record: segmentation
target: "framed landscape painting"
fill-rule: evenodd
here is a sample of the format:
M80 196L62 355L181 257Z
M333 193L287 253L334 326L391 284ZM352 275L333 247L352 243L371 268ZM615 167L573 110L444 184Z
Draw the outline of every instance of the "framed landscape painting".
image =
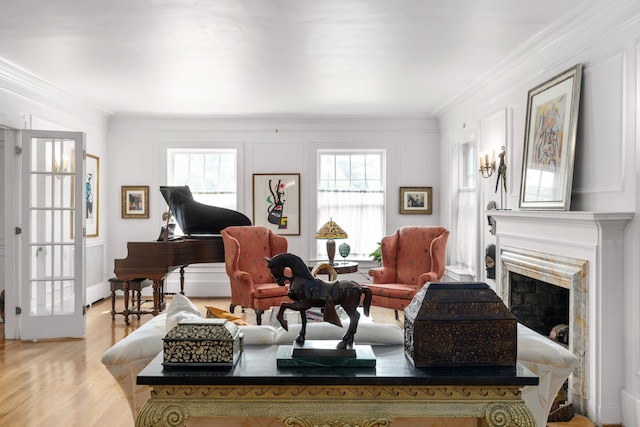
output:
M253 224L268 227L275 233L281 235L300 235L300 173L294 174L253 174Z
M582 75L582 65L578 64L529 91L527 109L520 198L520 208L534 210L569 210L571 197L575 150Z
M400 214L432 214L432 187L400 187Z

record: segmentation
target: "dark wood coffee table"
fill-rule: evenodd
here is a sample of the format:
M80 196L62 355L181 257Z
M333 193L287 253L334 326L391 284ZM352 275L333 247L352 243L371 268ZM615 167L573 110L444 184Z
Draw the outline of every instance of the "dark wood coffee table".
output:
M137 384L152 386L151 397L143 407L136 421L136 426L168 425L177 426L185 425L189 417L278 417L286 426L364 426L387 425L399 417L475 417L484 419L488 426L536 427L534 417L522 399L520 390L524 385L538 385L538 378L522 366L507 368L496 367L478 368L433 369L415 368L405 356L403 346L373 346L377 364L375 368L330 368L310 367L278 368L276 362L278 346L246 346L234 369L217 370L162 368L163 355L159 354L137 377Z

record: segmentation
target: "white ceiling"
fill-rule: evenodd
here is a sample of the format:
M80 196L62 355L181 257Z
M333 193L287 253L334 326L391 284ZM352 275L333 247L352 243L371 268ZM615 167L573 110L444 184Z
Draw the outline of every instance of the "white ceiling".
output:
M581 0L184 0L2 0L0 7L0 57L113 113L328 114L418 113L431 114L439 110L526 41L577 6Z

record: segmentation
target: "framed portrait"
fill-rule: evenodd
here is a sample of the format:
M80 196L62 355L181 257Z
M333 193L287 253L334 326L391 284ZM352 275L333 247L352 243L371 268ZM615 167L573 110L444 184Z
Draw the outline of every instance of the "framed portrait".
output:
M295 174L253 174L253 224L269 227L274 233L281 235L300 235L300 173Z
M534 210L569 210L571 197L575 150L582 75L582 64L578 64L529 91L528 97L520 197L519 208Z
M432 187L400 187L400 214L432 214Z
M149 186L121 186L121 204L122 218L144 219L149 218Z
M100 173L99 169L100 165L100 159L96 156L87 153L85 163L85 177L84 181L85 191L85 217L86 237L97 237L99 233L99 177Z

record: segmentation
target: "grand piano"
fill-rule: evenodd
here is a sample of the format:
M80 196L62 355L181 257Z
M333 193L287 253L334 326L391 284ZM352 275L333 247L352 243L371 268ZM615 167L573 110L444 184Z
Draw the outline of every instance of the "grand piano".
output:
M125 282L137 279L148 279L153 281L153 295L154 305L152 314L156 315L164 309L164 280L167 274L177 269L180 271L180 292L184 294L184 268L191 264L219 262L224 262L224 253L223 244L220 234L221 230L229 226L251 225L250 219L238 211L203 204L195 201L188 186L161 186L160 190L184 235L177 238L170 235L168 224L162 230L160 237L157 241L137 242L127 242L128 256L123 259L116 259L114 271L116 277Z

